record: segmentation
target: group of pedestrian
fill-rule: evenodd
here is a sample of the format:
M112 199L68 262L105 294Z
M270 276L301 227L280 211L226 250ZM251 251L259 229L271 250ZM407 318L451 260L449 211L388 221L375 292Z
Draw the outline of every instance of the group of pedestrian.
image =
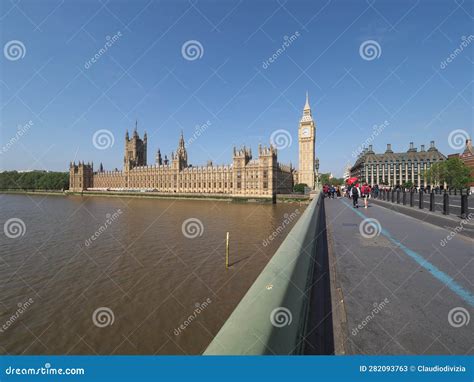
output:
M339 186L337 186L325 184L323 187L323 193L325 197L334 199L335 197L340 198L341 196L341 190Z
M354 209L355 208L359 208L359 204L358 201L360 197L363 198L364 202L364 208L368 208L368 202L371 195L372 191L371 187L366 183L364 183L361 187L359 183L355 183L357 184L353 184L348 187L348 197L352 199Z

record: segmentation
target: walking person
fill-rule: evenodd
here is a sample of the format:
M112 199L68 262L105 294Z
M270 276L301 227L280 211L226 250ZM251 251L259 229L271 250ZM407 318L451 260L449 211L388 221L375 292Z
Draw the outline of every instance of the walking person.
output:
M353 185L350 190L350 195L353 201L353 207L355 208L359 208L358 201L358 199L360 195L360 191L359 186L358 184L354 185Z
M364 183L361 190L362 196L364 200L364 207L367 208L368 208L368 200L370 196L371 191L371 187L366 183Z

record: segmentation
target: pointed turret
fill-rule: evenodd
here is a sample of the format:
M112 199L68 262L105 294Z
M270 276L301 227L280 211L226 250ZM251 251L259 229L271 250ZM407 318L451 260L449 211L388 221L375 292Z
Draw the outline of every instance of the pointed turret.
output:
M137 119L135 125L135 126L133 134L134 139L135 137L138 138L137 126L138 124Z
M125 136L126 141L130 140L129 139L129 133L127 128Z
M162 165L162 158L161 153L159 148L156 155L156 164L161 165Z
M301 121L311 121L312 119L312 114L309 102L309 96L307 91L306 94L306 99L303 111L303 115Z

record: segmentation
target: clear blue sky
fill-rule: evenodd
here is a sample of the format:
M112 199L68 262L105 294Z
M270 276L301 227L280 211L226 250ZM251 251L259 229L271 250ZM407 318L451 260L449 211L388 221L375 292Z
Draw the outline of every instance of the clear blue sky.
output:
M351 153L371 135L373 124L390 123L373 141L374 148L381 152L389 142L395 151L406 151L410 140L419 146L433 140L445 155L456 151L449 146L448 136L455 128L473 133L473 41L441 69L442 63L461 45L462 37L474 34L472 1L257 1L105 1L14 1L4 0L1 9L1 146L18 136L18 128L31 120L34 124L0 156L0 169L34 169L67 170L70 160L102 161L106 169L121 168L123 160L123 141L126 128L132 131L137 118L139 133L148 132L148 162L153 162L156 149L160 147L163 155L175 150L181 128L188 139L197 126L210 121L210 125L188 149L189 161L197 166L211 159L217 164L231 163L232 145L251 144L255 155L258 143L268 143L272 132L281 129L289 131L294 139L291 146L279 151L279 162L298 163L297 130L307 89L317 127L316 150L321 162L321 171L342 175L345 163L355 161ZM100 129L110 130L115 137L114 146L99 151L92 143L93 134ZM182 45L190 40L197 40L203 47L202 56L192 61L183 58ZM363 59L358 48L367 40L375 40L380 46L379 56L371 60ZM88 69L86 64L118 31L121 35ZM292 34L297 36L267 68L264 64ZM11 40L21 41L20 58L4 49Z

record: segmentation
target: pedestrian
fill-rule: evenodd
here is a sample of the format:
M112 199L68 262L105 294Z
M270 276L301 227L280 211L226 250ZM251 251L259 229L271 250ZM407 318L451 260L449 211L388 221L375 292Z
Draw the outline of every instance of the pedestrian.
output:
M358 199L360 195L360 191L359 186L358 184L354 185L353 185L350 190L350 196L352 197L353 203L353 207L355 208L359 208L358 203Z
M370 196L371 190L370 186L366 183L365 182L361 189L362 197L364 200L364 208L368 208L368 200Z
M325 197L328 197L329 195L329 188L327 184L326 183L323 187L323 193Z

